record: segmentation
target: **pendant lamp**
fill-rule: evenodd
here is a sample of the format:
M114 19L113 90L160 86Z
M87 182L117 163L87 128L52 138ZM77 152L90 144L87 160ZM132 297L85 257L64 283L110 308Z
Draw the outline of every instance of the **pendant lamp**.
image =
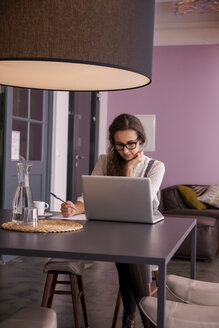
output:
M100 91L130 89L145 86L151 82L154 18L154 0L0 0L0 84L5 85L32 88L54 90Z

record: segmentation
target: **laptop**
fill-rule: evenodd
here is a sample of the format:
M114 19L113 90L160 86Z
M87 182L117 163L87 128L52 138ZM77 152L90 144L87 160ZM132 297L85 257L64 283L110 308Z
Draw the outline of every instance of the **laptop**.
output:
M116 221L125 222L146 223L153 224L165 219L159 211L154 216L151 195L151 182L149 178L132 177L102 176L96 176L82 175L82 186L86 216L88 220L95 220Z

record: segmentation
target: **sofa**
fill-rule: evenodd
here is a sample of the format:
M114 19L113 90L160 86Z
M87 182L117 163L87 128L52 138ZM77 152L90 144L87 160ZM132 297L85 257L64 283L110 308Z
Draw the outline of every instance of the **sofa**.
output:
M218 237L219 239L219 208L212 205L199 200L204 195L210 194L208 191L211 186L203 185L174 185L161 190L160 204L159 209L165 216L196 218L197 220L197 259L208 260L213 260L217 253L219 244ZM175 256L182 258L189 258L191 253L191 238L189 235L177 252ZM191 191L195 204L191 203L190 202L181 191L184 190ZM219 185L217 185L219 190Z

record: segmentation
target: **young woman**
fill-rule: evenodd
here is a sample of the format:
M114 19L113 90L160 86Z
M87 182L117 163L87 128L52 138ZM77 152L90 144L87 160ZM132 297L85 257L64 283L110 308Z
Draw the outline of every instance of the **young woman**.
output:
M126 114L122 114L116 117L109 128L109 139L110 143L108 155L100 155L92 174L93 175L139 177L144 177L145 172L151 159L143 154L141 147L146 141L145 133L142 125L139 119L132 115ZM147 277L145 265L139 264L132 264L116 263L119 279L120 290L123 302L124 309L123 320L123 328L135 328L135 317L136 305L138 306L139 302L144 296L148 295L147 284ZM163 177L165 169L162 162L155 160L147 175L151 180L153 206L156 210L159 204L157 196ZM83 198L81 195L74 204L70 201L63 203L61 209L63 216L68 217L77 214L84 213L84 207ZM148 327L145 318L140 311L144 327Z

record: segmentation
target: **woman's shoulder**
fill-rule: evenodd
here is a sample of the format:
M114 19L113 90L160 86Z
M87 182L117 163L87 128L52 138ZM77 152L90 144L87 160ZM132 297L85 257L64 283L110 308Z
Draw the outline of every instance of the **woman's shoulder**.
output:
M155 176L163 176L165 171L165 168L164 163L156 159L151 158L147 156L144 156L144 167L142 168L144 172L143 175L146 176L150 177Z
M97 162L92 173L92 175L106 175L107 165L107 156L106 154L102 154L100 155L99 156Z
M102 162L106 162L108 157L108 155L106 154L100 154L98 158L98 161Z
M153 167L160 167L164 168L165 166L163 162L159 160L153 158L147 157L149 156L144 155L144 164L146 168L149 164L149 163L151 163L150 165Z

